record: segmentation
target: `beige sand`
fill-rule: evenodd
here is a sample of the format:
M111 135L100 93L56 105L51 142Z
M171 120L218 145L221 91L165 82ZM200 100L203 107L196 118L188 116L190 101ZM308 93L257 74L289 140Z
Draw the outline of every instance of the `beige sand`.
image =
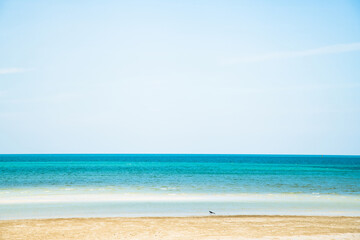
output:
M0 239L23 239L32 240L55 239L145 239L360 239L360 217L311 217L301 216L297 217L285 216L210 216L208 217L180 217L126 218L100 218L56 219L30 220L6 220L0 221Z

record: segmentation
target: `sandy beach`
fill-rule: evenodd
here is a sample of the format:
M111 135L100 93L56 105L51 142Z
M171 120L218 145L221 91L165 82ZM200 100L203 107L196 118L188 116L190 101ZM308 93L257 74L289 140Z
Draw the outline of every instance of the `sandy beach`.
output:
M25 239L29 240L58 239L174 239L360 239L360 217L336 217L318 216L314 217L302 216L210 216L208 217L160 217L128 218L86 218L52 219L8 220L4 220L0 221L0 239Z

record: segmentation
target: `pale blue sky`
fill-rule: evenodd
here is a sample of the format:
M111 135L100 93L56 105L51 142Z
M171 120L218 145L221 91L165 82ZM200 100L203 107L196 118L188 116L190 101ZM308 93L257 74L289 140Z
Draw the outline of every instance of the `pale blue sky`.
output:
M140 1L36 1L0 0L0 153L260 153L323 154L360 154L360 1L334 1Z

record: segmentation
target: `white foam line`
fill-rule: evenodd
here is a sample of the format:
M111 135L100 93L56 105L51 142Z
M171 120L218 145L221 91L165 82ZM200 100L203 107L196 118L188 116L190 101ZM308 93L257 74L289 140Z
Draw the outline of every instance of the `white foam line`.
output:
M296 194L197 194L127 194L61 194L57 195L38 195L16 196L7 197L3 195L0 199L0 204L15 204L38 203L56 203L99 202L339 202L360 203L360 196L326 195Z

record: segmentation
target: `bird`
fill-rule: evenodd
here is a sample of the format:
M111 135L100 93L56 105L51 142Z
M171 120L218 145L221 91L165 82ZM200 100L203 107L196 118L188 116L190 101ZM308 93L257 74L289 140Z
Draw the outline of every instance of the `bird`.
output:
M215 212L209 211L210 215L215 214Z

